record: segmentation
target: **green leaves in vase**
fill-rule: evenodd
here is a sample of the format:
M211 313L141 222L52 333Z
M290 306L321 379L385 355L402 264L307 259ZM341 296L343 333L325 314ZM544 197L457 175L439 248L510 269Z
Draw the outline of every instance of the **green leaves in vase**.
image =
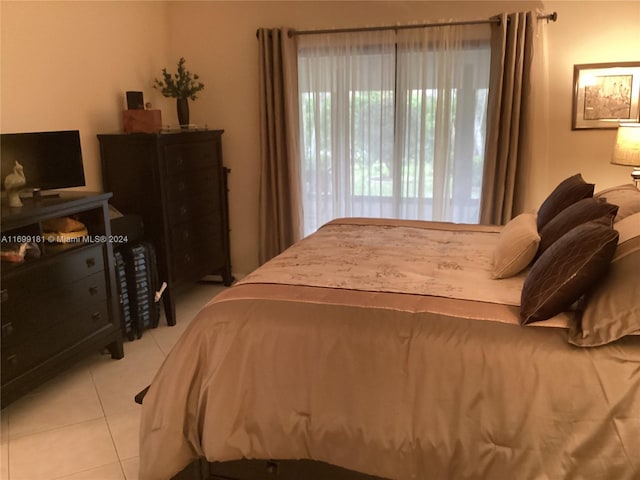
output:
M159 90L163 96L181 99L189 99L194 100L197 98L196 93L204 89L204 84L198 81L200 76L193 74L185 68L185 58L181 57L177 65L177 72L173 75L167 72L166 68L162 68L162 79L155 79L153 87Z

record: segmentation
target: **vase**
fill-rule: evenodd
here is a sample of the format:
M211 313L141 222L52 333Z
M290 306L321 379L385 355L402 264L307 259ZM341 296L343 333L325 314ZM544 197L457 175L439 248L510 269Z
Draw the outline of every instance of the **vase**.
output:
M181 128L188 128L189 124L189 106L187 98L177 98L177 112L179 124Z

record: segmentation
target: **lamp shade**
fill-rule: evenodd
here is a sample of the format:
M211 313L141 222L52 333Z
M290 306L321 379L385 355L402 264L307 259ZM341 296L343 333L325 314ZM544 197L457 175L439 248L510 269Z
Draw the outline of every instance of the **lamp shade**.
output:
M621 123L618 129L616 141L611 162L612 164L630 166L640 166L640 123Z

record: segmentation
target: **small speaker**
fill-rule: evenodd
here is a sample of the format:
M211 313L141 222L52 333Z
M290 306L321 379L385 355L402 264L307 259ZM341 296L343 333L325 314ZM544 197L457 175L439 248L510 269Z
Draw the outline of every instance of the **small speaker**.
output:
M144 110L144 105L143 92L133 91L127 91L126 93L127 109L132 110Z

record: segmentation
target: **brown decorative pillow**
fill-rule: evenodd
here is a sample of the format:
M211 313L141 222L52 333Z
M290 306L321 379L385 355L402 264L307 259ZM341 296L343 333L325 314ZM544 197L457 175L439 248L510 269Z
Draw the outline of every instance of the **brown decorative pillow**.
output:
M635 213L640 212L640 191L632 183L604 189L594 194L594 197L605 198L608 202L620 206L615 220L615 223Z
M547 223L539 232L541 240L538 250L538 257L544 253L551 245L569 231L579 225L591 221L605 217L604 220L599 222L611 226L618 210L618 206L606 202L604 198L587 198L578 201L563 210Z
M497 279L510 277L525 269L532 261L537 251L540 238L536 225L536 213L524 213L517 216L507 223L500 234L497 245L494 251L494 258L492 276Z
M569 343L584 347L604 345L630 334L640 334L640 283L639 279L640 265L640 235L619 245L608 273L598 284L588 298L581 319L572 326L569 332Z
M616 249L618 238L618 231L595 222L588 222L574 228L550 246L531 268L524 283L521 298L520 321L524 324L547 319L567 309L594 285L607 270Z
M537 226L539 231L553 218L564 209L576 202L582 199L592 197L594 189L594 184L587 184L579 173L562 181L550 194L541 205L538 211Z

